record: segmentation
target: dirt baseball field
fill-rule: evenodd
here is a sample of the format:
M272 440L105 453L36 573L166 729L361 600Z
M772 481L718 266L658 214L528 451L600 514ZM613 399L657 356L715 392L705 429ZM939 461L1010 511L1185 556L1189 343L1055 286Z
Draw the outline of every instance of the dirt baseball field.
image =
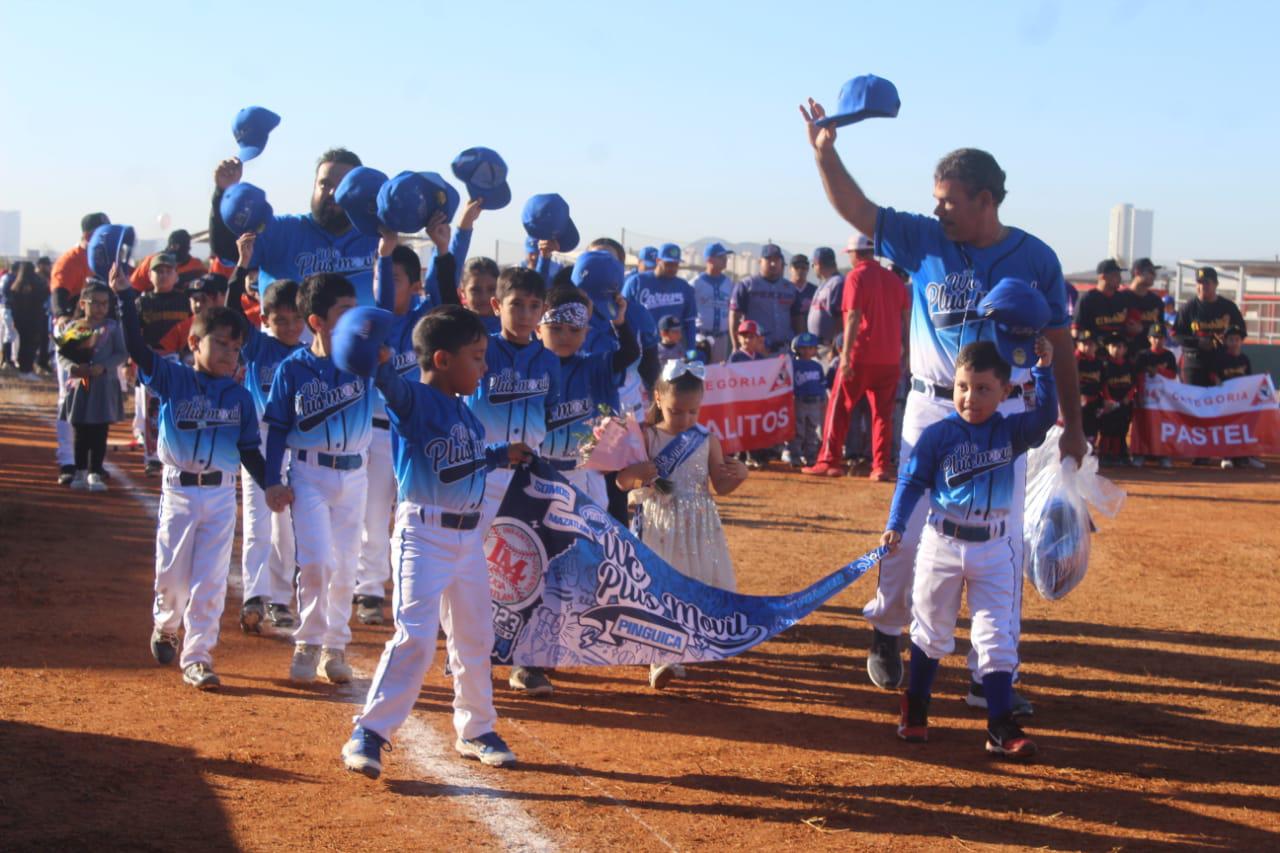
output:
M871 575L776 640L731 661L692 668L689 678L655 694L638 668L561 671L554 696L540 701L512 695L502 674L495 688L500 730L522 763L506 771L462 761L451 752L450 687L436 662L378 783L344 771L338 754L390 627L356 627L351 653L359 678L346 688L292 686L287 680L291 648L285 640L243 635L238 627L239 592L230 592L215 658L223 689L204 694L184 685L177 667L159 668L148 652L157 479L143 477L138 454L116 451L110 492L99 496L55 486L51 394L10 390L0 393L0 797L0 850L778 850L1053 848L1058 849L1277 849L1280 834L1280 461L1261 472L1182 467L1117 474L1130 499L1117 521L1102 520L1087 580L1065 600L1046 603L1028 588L1023 625L1023 689L1036 708L1026 728L1042 750L1034 765L999 764L983 753L983 717L962 703L967 678L962 653L944 662L932 710L930 744L904 745L893 735L898 698L869 684L864 663L870 632L859 612L877 582ZM765 594L793 592L875 545L893 487L859 478L819 481L776 469L758 473L721 505L742 591ZM128 440L124 424L113 432L113 448Z

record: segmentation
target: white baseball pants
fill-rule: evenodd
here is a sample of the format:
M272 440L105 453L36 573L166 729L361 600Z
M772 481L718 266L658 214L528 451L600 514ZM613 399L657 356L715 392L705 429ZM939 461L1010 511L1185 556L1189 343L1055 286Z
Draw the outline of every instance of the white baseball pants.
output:
M176 632L180 625L186 629L179 663L184 668L194 662L212 663L211 655L219 637L219 624L226 596L227 580L235 530L236 500L235 477L225 475L220 486L179 486L177 469L166 467L162 483L156 546L156 573L153 612L154 625L165 632Z
M74 435L73 428L68 421L58 418L55 425L57 443L56 456L57 463L60 467L74 466ZM52 360L58 385L58 412L61 412L68 392L67 384L70 378L63 366L62 360L55 356Z
M386 585L391 573L390 553L391 549L390 534L397 491L394 473L390 431L374 427L373 440L368 452L368 491L361 535L361 543L355 589L356 594L383 598L386 594Z
M299 623L294 635L294 641L344 650L352 638L349 624L367 485L367 466L349 470L337 470L298 460L295 451L289 465L289 483L294 495L292 511L298 578Z
M863 609L864 617L881 632L895 636L903 632L912 620L912 582L913 564L929 509L927 493L916 506L907 524L899 550L880 561L876 595ZM938 398L913 390L907 397L899 455L900 465L904 465L924 429L954 412L954 405L950 398ZM1015 460L1015 491L1010 514L1006 521L1007 534L1015 549L1016 563L1021 568L1022 537L1026 458L1024 454ZM1017 395L1001 404L999 411L1007 415L1024 411L1022 396ZM1013 630L1015 641L1020 633L1020 606L1014 613ZM969 661L972 669L975 661L972 655Z
M261 598L270 603L292 605L294 600L295 549L290 508L276 514L267 507L264 492L245 471L241 481L243 543L242 548L242 571L243 599ZM262 426L263 447L265 447L267 428Z
M1020 554L1007 534L983 542L969 542L942 535L935 527L936 520L931 513L923 529L915 559L910 633L912 642L933 659L937 660L955 651L954 633L963 591L967 597L971 618L970 645L976 656L975 678L979 679L992 672L1015 672L1018 662L1016 633L1013 629L1019 608L1021 567Z
M458 737L469 739L493 731L496 723L490 660L494 639L487 564L483 551L484 529L479 526L469 532L440 528L438 509L404 502L398 505L395 529L392 539L394 635L384 648L362 712L354 718L355 723L389 739L411 712L435 652L438 628L443 626L454 685L454 726Z

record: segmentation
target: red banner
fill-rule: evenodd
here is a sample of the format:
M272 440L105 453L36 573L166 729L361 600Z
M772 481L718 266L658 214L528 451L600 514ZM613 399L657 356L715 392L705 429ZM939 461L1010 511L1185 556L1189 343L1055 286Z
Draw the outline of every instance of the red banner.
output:
M718 437L724 453L729 454L772 447L793 438L795 429L794 389L790 356L782 355L774 358L720 365L707 365L704 396L698 420Z
M1135 407L1130 444L1134 454L1191 458L1257 456L1280 453L1280 409L1277 405L1275 389L1268 374L1257 374L1229 380L1220 386L1204 387L1191 386L1160 377L1148 377Z

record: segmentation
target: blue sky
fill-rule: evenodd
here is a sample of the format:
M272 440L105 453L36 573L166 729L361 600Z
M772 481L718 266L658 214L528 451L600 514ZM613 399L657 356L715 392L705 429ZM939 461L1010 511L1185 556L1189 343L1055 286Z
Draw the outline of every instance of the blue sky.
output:
M627 230L683 243L712 234L732 240L778 239L795 248L842 243L849 231L823 198L796 106L809 94L831 104L844 79L869 71L896 82L903 104L898 119L866 122L840 131L839 151L873 200L903 209L930 210L931 170L940 155L961 145L990 149L1009 175L1004 221L1032 230L1055 247L1069 270L1090 267L1105 254L1109 208L1122 201L1154 209L1157 259L1197 256L1273 257L1280 249L1277 87L1280 71L1273 56L1280 4L1236 2L955 2L455 3L59 3L0 0L0 30L7 33L0 71L0 209L21 209L25 247L72 245L81 213L100 208L154 238L158 213L169 212L176 227L204 228L215 162L235 152L229 125L239 107L261 103L284 116L264 155L246 166L246 179L264 187L278 212L305 211L315 157L327 146L345 145L388 174L404 169L447 171L452 157L465 146L486 145L504 154L517 201L479 220L476 251L520 237L519 206L533 192L564 194L585 237Z

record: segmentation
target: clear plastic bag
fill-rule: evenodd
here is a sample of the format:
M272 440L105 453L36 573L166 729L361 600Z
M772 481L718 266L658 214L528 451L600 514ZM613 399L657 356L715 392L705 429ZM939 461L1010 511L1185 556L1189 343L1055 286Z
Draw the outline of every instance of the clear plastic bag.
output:
M1055 427L1040 447L1028 452L1026 496L1024 507L1024 570L1028 579L1045 599L1057 600L1065 596L1083 580L1088 566L1091 534L1095 529L1089 514L1089 505L1108 517L1114 517L1119 512L1125 497L1124 491L1098 473L1098 458L1090 453L1079 466L1072 458L1060 459L1058 445L1061 429Z

